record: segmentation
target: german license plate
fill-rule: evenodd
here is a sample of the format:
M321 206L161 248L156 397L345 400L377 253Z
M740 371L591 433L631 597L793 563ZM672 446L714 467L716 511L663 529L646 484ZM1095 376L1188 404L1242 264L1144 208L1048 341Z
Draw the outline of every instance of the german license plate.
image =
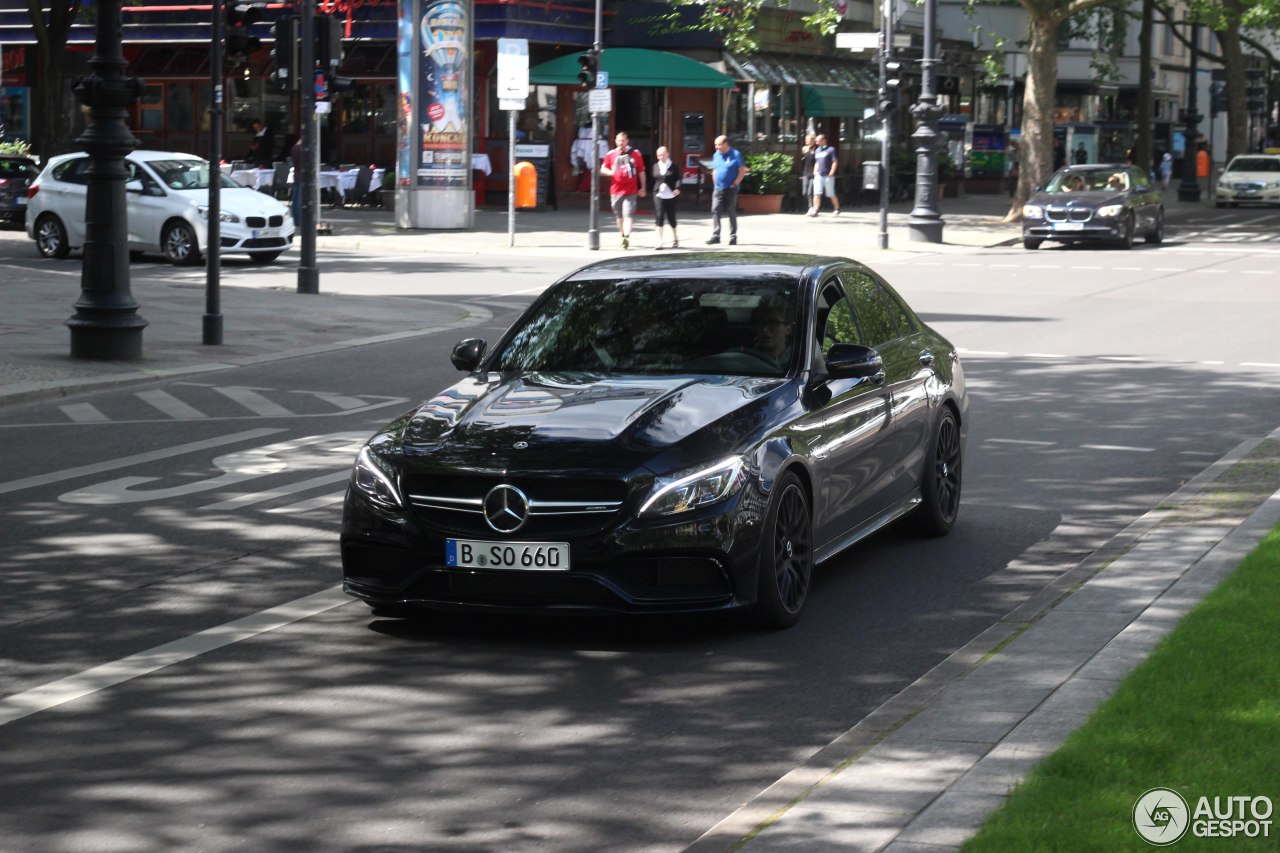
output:
M451 567L543 571L568 571L570 566L569 543L525 542L502 542L448 539L446 543L446 564Z
M20 196L16 198L17 205L22 206L28 204L28 198L24 196Z
M1084 227L1083 223L1075 222L1058 222L1053 224L1056 231L1081 231Z
M273 237L277 236L277 230L272 228L265 229L253 229L252 234L253 238L257 239L258 238Z

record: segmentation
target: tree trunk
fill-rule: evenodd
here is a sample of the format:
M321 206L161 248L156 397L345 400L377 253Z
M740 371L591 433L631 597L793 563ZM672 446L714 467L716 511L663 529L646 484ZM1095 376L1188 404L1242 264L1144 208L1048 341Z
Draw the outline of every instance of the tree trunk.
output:
M1249 118L1246 106L1246 82L1245 66L1240 36L1239 17L1230 20L1225 30L1216 33L1220 45L1226 80L1228 141L1226 156L1214 158L1224 160L1239 154L1248 153L1248 136Z
M1053 170L1053 135L1052 108L1054 104L1057 80L1057 43L1059 24L1055 18L1031 16L1024 95L1018 182L1007 219L1016 220L1021 214L1021 209L1036 187L1044 184Z
M1142 17L1139 34L1139 75L1137 101L1137 135L1134 158L1135 164L1150 174L1153 166L1153 138L1152 79L1152 51L1151 44L1154 14L1154 0L1143 0L1142 9Z

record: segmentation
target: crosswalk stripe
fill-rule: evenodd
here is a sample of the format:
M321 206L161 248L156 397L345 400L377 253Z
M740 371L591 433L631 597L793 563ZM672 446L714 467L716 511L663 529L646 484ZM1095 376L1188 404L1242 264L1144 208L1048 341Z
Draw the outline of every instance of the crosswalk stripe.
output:
M237 386L230 387L217 387L212 390L225 396L260 416L293 416L293 412L289 410L251 389Z
M59 409L71 420L79 423L108 422L109 418L92 404L83 403L59 405Z
M331 393L323 392L297 391L296 393L304 394L312 396L331 404L340 409L345 411L360 408L368 405L367 401L360 398Z
M163 390L149 390L136 393L137 397L172 418L177 419L199 419L207 417L204 413L177 398Z

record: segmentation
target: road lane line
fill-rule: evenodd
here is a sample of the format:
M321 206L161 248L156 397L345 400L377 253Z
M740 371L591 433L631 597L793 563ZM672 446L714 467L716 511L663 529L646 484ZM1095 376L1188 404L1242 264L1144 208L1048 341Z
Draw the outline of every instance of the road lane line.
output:
M349 464L344 464L342 470L321 475L299 482L254 493L246 493L218 502L199 507L200 510L231 510L308 490L320 486L326 486L347 480L351 476Z
M1155 448L1147 448L1127 446L1086 444L1079 446L1083 449L1110 451L1133 452L1140 452L1145 453L1154 452Z
M989 438L984 440L987 443L997 443L1047 447L1054 446L1056 442L1032 440L1025 440L998 438Z
M1240 366L1249 367L1280 368L1280 363L1271 363L1249 362L1243 362Z
M189 419L204 419L207 415L163 390L149 390L147 391L137 392L135 396L172 418L180 420Z
M319 614L351 601L337 585L325 590L152 648L10 696L0 700L0 726L84 697L169 666Z
M260 428L176 446L171 448L134 455L103 462L38 475L0 484L0 494L61 482L85 476L89 476L141 464L205 450L239 442L252 440L283 432L285 428Z
M266 417L292 417L295 413L283 407L254 390L246 387L231 386L229 387L215 387L214 391L228 398L258 415Z
M108 422L109 418L92 404L83 403L61 405L57 407L71 420L78 423L101 423Z

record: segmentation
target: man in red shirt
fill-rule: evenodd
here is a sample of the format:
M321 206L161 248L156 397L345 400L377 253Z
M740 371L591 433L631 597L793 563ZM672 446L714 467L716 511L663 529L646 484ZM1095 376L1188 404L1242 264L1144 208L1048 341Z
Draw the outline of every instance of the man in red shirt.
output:
M638 196L646 196L646 179L644 161L639 152L629 146L629 135L621 130L615 137L616 148L605 155L601 169L603 175L611 177L610 191L611 203L621 237L621 245L623 249L629 248L629 239Z

